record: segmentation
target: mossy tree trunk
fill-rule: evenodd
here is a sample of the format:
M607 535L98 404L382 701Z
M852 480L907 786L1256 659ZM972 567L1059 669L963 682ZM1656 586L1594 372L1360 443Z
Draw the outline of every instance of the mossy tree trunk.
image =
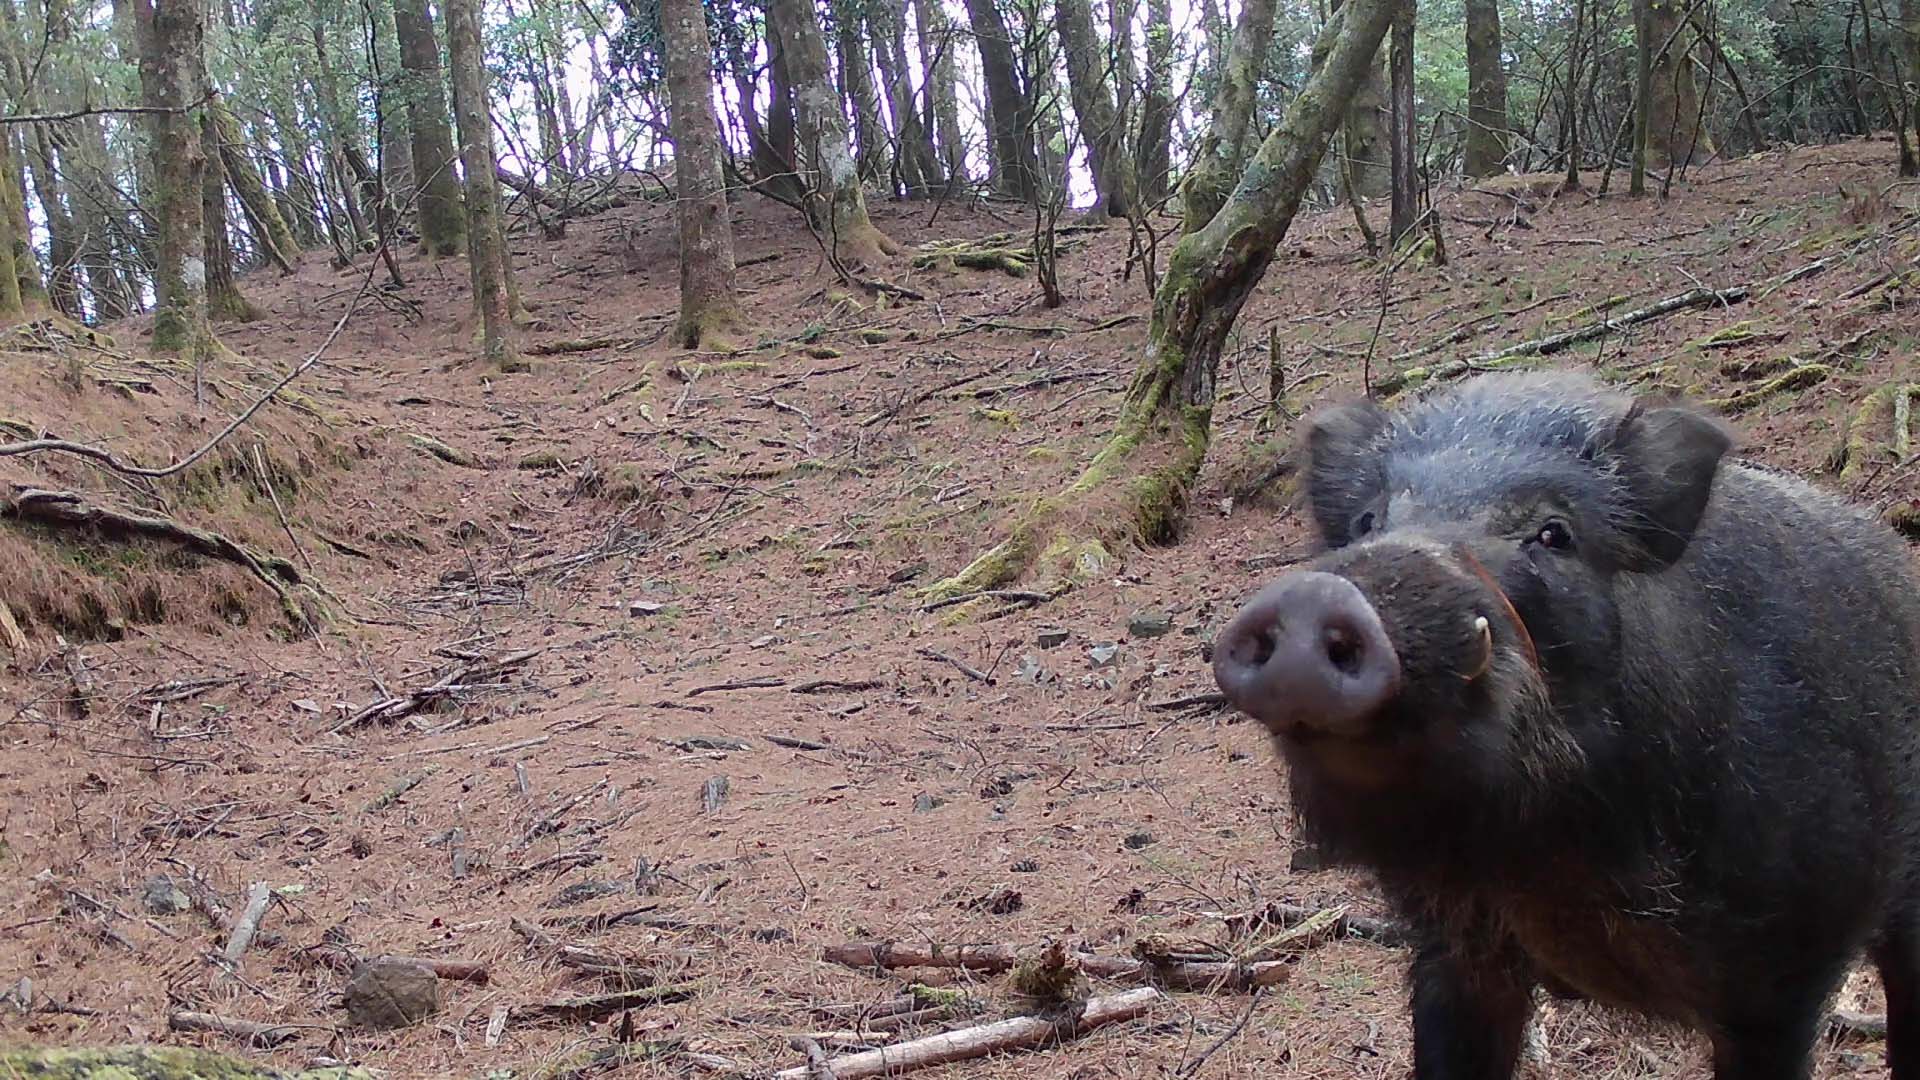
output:
M14 278L14 288L26 313L39 314L48 305L48 293L37 255L31 243L31 231L24 201L22 159L15 132L0 130L0 212L7 219Z
M177 353L199 366L219 348L209 321L204 221L206 162L199 110L189 108L199 97L203 68L204 0L135 0L137 26L141 34L140 72L145 104L168 111L151 114L150 123L155 191L149 207L156 217L157 245L153 346L157 351Z
M1277 127L1262 144L1222 208L1205 227L1182 238L1173 251L1155 299L1147 353L1128 390L1113 435L1083 474L1062 493L1042 499L1015 523L1009 538L928 592L949 598L999 586L1044 563L1048 571L1094 572L1103 564L1113 543L1137 539L1155 542L1172 537L1183 518L1187 491L1207 454L1220 355L1238 314L1268 268L1318 170L1332 136L1376 56L1401 0L1350 0L1322 32L1324 59L1289 105Z
M1360 198L1378 198L1390 192L1387 112L1388 108L1387 86L1381 61L1385 57L1377 56L1370 59L1364 77L1348 107L1348 114L1344 122L1344 151L1348 159L1347 166L1354 192ZM1323 60L1326 45L1323 37L1315 48L1312 63L1316 68ZM1332 0L1331 8L1337 15L1342 0Z
M224 176L241 205L257 243L265 255L286 273L291 273L300 253L298 244L246 148L240 124L222 97L214 96L207 105L209 122L204 134Z
M1648 98L1647 147L1650 168L1684 167L1713 155L1714 144L1702 121L1699 94L1690 57L1694 41L1692 32L1680 29L1684 0L1647 0L1646 24L1652 51Z
M1034 103L1021 84L1012 36L995 0L965 0L981 62L993 168L992 185L1001 194L1031 202L1038 198L1039 172L1035 140Z
M813 0L773 0L772 7L777 12L786 66L793 83L796 129L812 178L808 202L815 225L837 258L868 265L900 250L869 219L839 97L829 77L829 62Z
M1064 56L1070 94L1097 194L1096 211L1114 217L1125 217L1130 213L1129 176L1120 125L1106 77L1108 54L1095 28L1089 0L1056 0L1055 22ZM1271 0L1252 0L1256 4L1266 4L1271 12Z
M711 47L700 0L662 0L660 7L674 147L680 233L680 311L673 338L684 347L723 348L740 321L740 309L734 287L735 261L722 167L722 149L712 99Z
M774 158L795 176L794 191L797 197L804 197L804 185L798 178L800 160L797 139L797 126L794 95L794 84L780 5L768 1L765 13L768 56L767 63L769 88L766 131L769 148Z
M959 114L954 52L961 44L940 0L913 0L916 16L918 49L921 62L926 109L925 125L937 134L937 150L949 190L966 181L965 140Z
M1146 52L1135 160L1137 192L1144 206L1152 207L1165 199L1171 180L1171 146L1174 105L1171 86L1173 61L1175 54L1170 0L1147 0Z
M439 46L425 0L394 0L394 25L400 48L400 63L405 76L401 94L406 114L417 203L416 212L422 249L431 256L447 257L459 254L465 246L465 223L448 114Z
M227 176L221 154L213 152L205 155L206 165L203 180L203 208L202 219L204 250L207 269L207 301L209 317L216 321L249 322L263 317L260 309L246 298L240 290L236 277L227 210ZM202 140L207 147L218 146L219 138L212 108L200 110Z
M98 115L74 120L75 150L83 165L74 182L81 192L75 204L75 218L82 235L82 255L97 319L115 321L132 313L139 290L130 267L137 259L137 250L124 239L136 234L123 197L115 188L114 161L107 147L104 124Z
M1913 150L1904 150L1900 166L1900 175L1907 177L1920 176L1920 0L1901 0L1901 14L1903 49L1906 122L1911 131ZM1902 138L1903 149L1909 146L1909 140Z
M835 0L833 9L840 83L852 108L857 170L863 181L876 182L890 175L890 158L888 133L880 116L880 106L873 80L871 59L862 31L865 21L862 15L863 0Z
M366 5L366 14L374 21L369 30L376 80L374 103L378 112L378 151L376 159L381 176L383 198L394 216L410 200L414 186L411 147L403 87L407 81L400 61L393 0L371 0Z
M1509 144L1508 92L1498 5L1498 0L1465 0L1465 36L1468 83L1468 107L1464 154L1464 166L1467 176L1476 178L1496 175L1503 171Z
M466 233L472 290L481 325L482 354L487 361L507 371L525 370L517 345L510 300L505 233L501 221L492 128L477 0L444 0L454 109L465 181Z
M15 234L15 220L11 214L4 212L4 194L0 192L0 326L9 325L24 318L25 312L14 260L19 238ZM0 136L0 185L8 184L12 171L8 140Z
M1136 37L1134 24L1139 0L1108 0L1107 9L1115 91L1115 110L1120 127L1123 152L1129 152L1134 144L1130 136L1135 117L1138 86L1138 67L1135 52Z
M1183 232L1192 233L1205 226L1219 210L1242 171L1247 151L1247 138L1274 30L1276 0L1244 0L1238 25L1234 29L1213 105L1212 114L1182 186Z

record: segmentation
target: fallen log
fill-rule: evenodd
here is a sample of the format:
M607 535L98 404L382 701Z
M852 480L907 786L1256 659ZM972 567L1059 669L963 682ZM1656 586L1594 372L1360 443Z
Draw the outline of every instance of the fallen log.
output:
M271 1049L299 1037L300 1029L294 1026L259 1023L192 1011L177 1011L169 1015L168 1027L175 1032L211 1032L228 1035L261 1049Z
M831 1058L823 1064L839 1080L858 1080L886 1075L896 1075L924 1068L1013 1050L1036 1049L1084 1034L1100 1027L1145 1015L1161 994L1153 988L1140 988L1115 995L1090 999L1077 1019L1058 1020L1033 1016L1024 1016L911 1040L889 1047ZM774 1080L803 1080L820 1075L813 1063L774 1073Z
M226 1055L193 1049L151 1046L118 1046L114 1047L36 1047L0 1050L0 1075L23 1078L61 1078L65 1080L177 1080L182 1077L219 1077L223 1080L374 1080L375 1073L363 1068L338 1066L290 1072Z
M1243 962L1187 959L1125 958L1075 952L1070 956L1088 976L1112 980L1139 982L1176 990L1209 990L1235 992L1277 985L1289 978L1291 963L1284 961ZM866 940L831 946L822 951L826 960L857 968L941 967L998 975L1014 969L1018 961L1014 947L1002 945L972 946L918 946Z

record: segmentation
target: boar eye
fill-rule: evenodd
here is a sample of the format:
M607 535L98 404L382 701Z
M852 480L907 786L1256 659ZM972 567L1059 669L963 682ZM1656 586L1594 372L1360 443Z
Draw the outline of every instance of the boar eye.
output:
M1367 510L1356 516L1351 524L1350 533L1354 540L1360 539L1372 533L1375 528L1375 511Z
M1570 530L1566 524L1558 520L1548 520L1538 531L1533 539L1542 547L1553 550L1567 550L1573 547L1573 538Z

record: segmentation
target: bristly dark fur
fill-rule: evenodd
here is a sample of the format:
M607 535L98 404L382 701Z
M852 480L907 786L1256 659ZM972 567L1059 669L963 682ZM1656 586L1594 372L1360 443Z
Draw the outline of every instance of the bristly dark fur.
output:
M1307 428L1304 496L1327 551L1311 567L1351 579L1379 613L1405 669L1405 690L1359 746L1280 738L1297 808L1332 854L1371 868L1424 935L1413 970L1417 1080L1507 1076L1536 983L1692 1023L1710 1033L1719 1078L1801 1077L1825 999L1862 948L1872 949L1888 985L1894 1076L1920 1080L1920 786L1913 767L1920 713L1920 588L1900 540L1865 514L1799 481L1730 460L1731 436L1719 422L1683 405L1636 402L1578 374L1485 375L1393 414L1365 402L1326 411ZM1491 674L1470 684L1460 678L1473 616L1491 618L1498 648ZM1539 671L1523 658L1502 603L1450 553L1467 552L1487 568L1537 648Z

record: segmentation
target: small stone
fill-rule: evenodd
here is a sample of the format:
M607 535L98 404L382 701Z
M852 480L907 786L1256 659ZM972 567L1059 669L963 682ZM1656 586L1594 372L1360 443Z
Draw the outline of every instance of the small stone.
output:
M725 802L729 792L730 782L726 776L715 776L707 780L703 785L701 799L703 812L709 814L717 812Z
M623 893L626 887L616 881L585 881L565 887L549 901L546 906L552 908L575 906L589 901Z
M1116 643L1106 643L1091 647L1088 651L1089 658L1095 667L1105 667L1114 663L1118 656L1121 647Z
M162 916L178 914L187 910L191 905L190 897L168 875L157 875L144 883L142 893L142 905L149 914Z
M677 745L684 750L693 751L746 751L751 749L751 744L739 739L723 736L694 735L678 740Z
M1036 632L1036 642L1042 649L1052 649L1064 644L1070 637L1070 631L1060 628L1045 628Z
M1134 614L1129 620L1128 629L1131 636L1144 639L1157 638L1170 632L1173 627L1173 620L1171 615L1164 611L1146 610Z
M794 937L790 931L782 927L766 927L754 931L752 936L755 941L763 943L791 942Z
M916 795L914 802L914 811L923 813L929 812L944 804L945 800L926 793Z
M375 1030L407 1027L437 1013L441 1007L439 980L431 969L417 962L384 957L358 965L345 986L345 1000L349 1021L353 1026Z
M1044 668L1035 657L1030 654L1023 654L1021 659L1016 669L1016 675L1022 680L1030 684L1037 685L1046 680L1046 673Z
M1156 843L1156 838L1150 833L1143 831L1137 831L1128 835L1123 842L1125 847L1131 850L1138 850Z
M666 611L667 606L661 603L649 601L631 601L628 606L628 615L634 618L655 616Z

